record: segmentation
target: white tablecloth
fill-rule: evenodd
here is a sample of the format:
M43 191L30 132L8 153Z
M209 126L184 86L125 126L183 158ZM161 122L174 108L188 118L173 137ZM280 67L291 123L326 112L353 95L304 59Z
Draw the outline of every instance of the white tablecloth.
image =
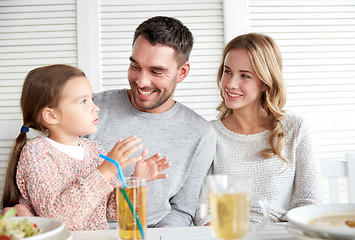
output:
M180 228L149 228L147 234L147 240L217 240L213 236L210 227L182 227ZM258 231L251 232L242 240L297 240L286 229L284 224L272 224ZM73 232L73 240L98 240L96 239L105 240L118 240L118 230L104 230L102 231L81 231Z

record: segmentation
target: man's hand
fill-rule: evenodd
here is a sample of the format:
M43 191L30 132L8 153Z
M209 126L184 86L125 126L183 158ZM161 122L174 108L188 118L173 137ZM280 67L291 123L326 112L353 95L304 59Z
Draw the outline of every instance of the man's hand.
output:
M167 162L168 158L167 156L164 157L160 159L160 155L161 154L157 153L153 156L147 159L146 159L148 155L148 151L145 147L141 155L142 156L142 160L138 161L135 166L135 170L133 174L133 176L146 178L147 183L148 182L158 179L168 178L168 174L160 174L160 172L170 167L171 166L171 162Z

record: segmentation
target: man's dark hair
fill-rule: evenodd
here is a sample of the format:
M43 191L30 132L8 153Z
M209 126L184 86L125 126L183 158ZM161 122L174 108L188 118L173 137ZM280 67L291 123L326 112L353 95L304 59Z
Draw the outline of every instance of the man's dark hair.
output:
M160 16L156 16L149 19L140 24L137 28L134 34L134 38L133 43L134 44L138 37L141 36L148 40L153 46L157 44L165 45L171 47L175 50L177 54L177 58L179 66L188 61L190 53L192 49L193 45L193 38L192 34L187 27L182 24L181 21L171 17Z

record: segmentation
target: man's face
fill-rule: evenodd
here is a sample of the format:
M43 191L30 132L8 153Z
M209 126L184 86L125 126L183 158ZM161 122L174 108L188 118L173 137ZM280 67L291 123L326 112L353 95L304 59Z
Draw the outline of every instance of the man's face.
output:
M148 40L141 36L139 36L136 40L133 46L132 55L130 59L131 62L128 71L128 77L131 88L129 92L131 103L139 110L151 113L161 113L170 109L175 103L173 99L173 95L177 85L180 82L185 78L189 70L189 63L187 62L180 67L178 67L178 63L175 54L175 50L170 47L162 45L151 45Z

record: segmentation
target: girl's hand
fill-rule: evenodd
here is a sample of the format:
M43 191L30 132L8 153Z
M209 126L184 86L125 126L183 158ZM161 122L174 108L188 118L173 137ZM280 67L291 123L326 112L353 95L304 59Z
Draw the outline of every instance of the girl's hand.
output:
M3 215L4 215L6 211L7 211L11 208L15 208L17 211L16 216L24 216L29 217L34 216L28 209L25 205L21 204L16 204L15 206L11 207L7 207L2 210L0 214Z
M161 154L157 153L148 159L146 159L148 155L148 150L145 148L142 153L142 160L138 161L135 166L135 170L133 174L133 176L139 177L143 177L145 178L147 182L159 179L167 178L169 174L159 174L159 172L163 171L171 166L171 162L167 162L168 158L166 155L164 158L159 159Z
M129 156L141 148L142 148L142 144L137 144L141 140L134 135L122 140L121 138L107 155L109 157L113 159L118 162L121 168L122 169L123 169L129 165L141 160L142 160L142 156L140 156L132 158L128 158ZM111 163L107 161L104 161L98 168L98 170L102 173L106 180L110 179L114 176L118 174L115 164Z

